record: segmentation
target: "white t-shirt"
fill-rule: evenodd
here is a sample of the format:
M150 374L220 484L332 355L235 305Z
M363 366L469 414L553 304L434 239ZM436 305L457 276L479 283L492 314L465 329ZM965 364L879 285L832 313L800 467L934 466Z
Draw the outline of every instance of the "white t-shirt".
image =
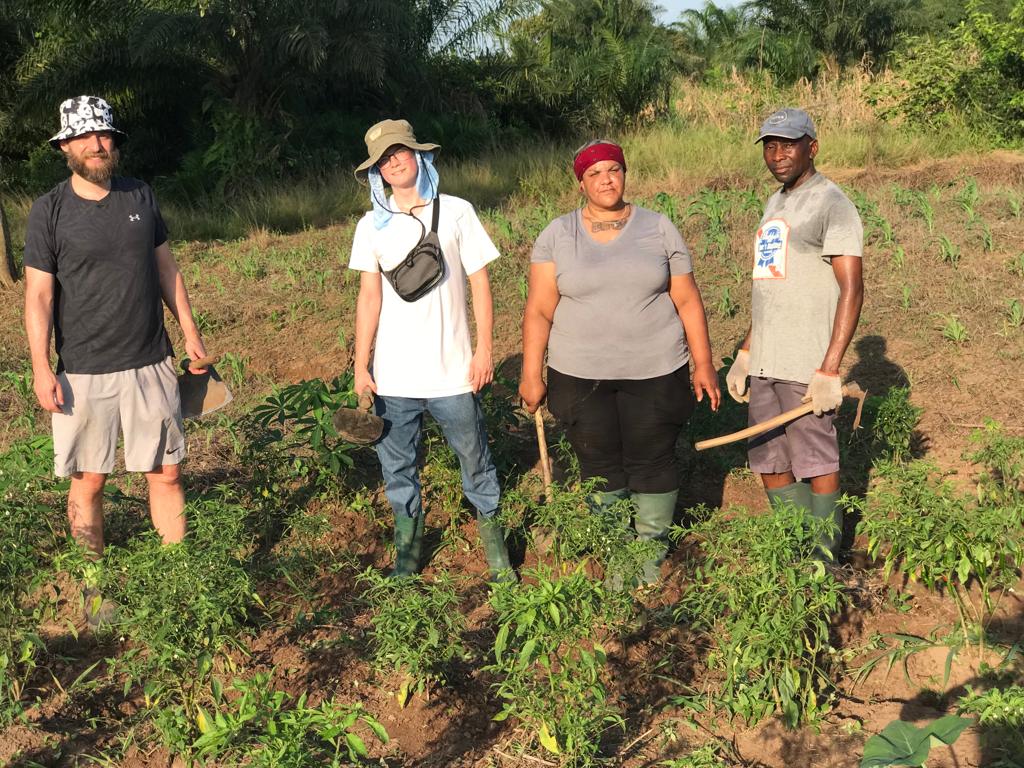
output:
M438 236L446 261L446 274L439 285L415 302L406 302L397 295L387 279L382 276L382 301L372 365L372 371L379 395L415 398L445 397L472 391L469 372L472 355L472 346L467 314L467 276L477 272L499 256L470 203L459 198L441 194ZM373 227L372 212L368 212L357 224L348 268L369 272L391 269L399 263L417 243L424 230L409 216L397 212L382 230ZM432 216L432 205L415 210L415 215L429 232ZM392 196L388 203L390 210L398 210Z

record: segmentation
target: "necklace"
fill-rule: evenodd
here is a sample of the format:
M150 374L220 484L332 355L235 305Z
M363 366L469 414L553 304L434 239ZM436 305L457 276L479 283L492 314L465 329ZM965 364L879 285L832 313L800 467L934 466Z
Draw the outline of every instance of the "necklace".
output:
M584 208L584 216L590 220L591 232L614 231L621 230L626 226L631 214L631 204L627 203L625 209L625 215L620 218L616 219L605 220L595 219L588 208Z

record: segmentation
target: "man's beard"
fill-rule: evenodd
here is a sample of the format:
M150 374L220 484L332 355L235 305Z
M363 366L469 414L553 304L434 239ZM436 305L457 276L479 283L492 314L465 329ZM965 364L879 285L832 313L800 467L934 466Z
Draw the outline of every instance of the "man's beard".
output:
M82 156L76 156L70 153L66 153L66 161L70 170L93 184L105 184L111 179L119 161L119 149L113 148L110 153L89 152ZM98 157L105 159L101 166L89 165L87 160Z

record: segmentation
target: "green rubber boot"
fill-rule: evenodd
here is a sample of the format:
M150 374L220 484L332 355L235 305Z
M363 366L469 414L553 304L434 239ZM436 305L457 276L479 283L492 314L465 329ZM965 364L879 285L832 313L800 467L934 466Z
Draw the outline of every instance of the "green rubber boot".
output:
M811 493L809 484L798 481L780 488L766 491L771 506L775 508L787 502L791 503L794 507L805 510L808 514L812 513Z
M834 560L841 540L843 521L843 510L838 502L842 492L838 491L824 494L811 493L811 506L812 514L816 519L831 521L831 530L824 533L819 540L819 545L823 556L830 560Z
M418 572L421 558L424 527L424 514L420 514L415 518L403 514L395 516L394 541L396 552L395 565L389 576L394 577L410 576Z
M642 579L644 585L651 585L658 583L660 579L660 567L664 560L668 549L668 532L673 520L678 490L665 493L633 493L632 497L636 504L635 526L638 540L658 542L659 548L657 554L643 564Z
M630 491L626 488L609 491L596 491L590 498L590 505L592 512L597 513L605 511L616 503L630 497Z
M477 518L479 534L484 546L485 554L490 572L489 579L493 582L498 583L518 580L511 565L504 533L499 521L492 516L487 518L478 511Z

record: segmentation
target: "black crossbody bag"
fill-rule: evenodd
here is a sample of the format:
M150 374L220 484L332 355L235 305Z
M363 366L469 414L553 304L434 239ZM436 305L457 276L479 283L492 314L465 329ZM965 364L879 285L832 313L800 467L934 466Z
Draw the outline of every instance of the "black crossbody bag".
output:
M444 278L446 269L444 256L437 233L439 217L440 199L439 194L433 201L432 223L430 232L425 230L418 243L398 265L386 271L378 267L400 298L408 302L414 302L435 288ZM417 222L424 227L417 217Z

